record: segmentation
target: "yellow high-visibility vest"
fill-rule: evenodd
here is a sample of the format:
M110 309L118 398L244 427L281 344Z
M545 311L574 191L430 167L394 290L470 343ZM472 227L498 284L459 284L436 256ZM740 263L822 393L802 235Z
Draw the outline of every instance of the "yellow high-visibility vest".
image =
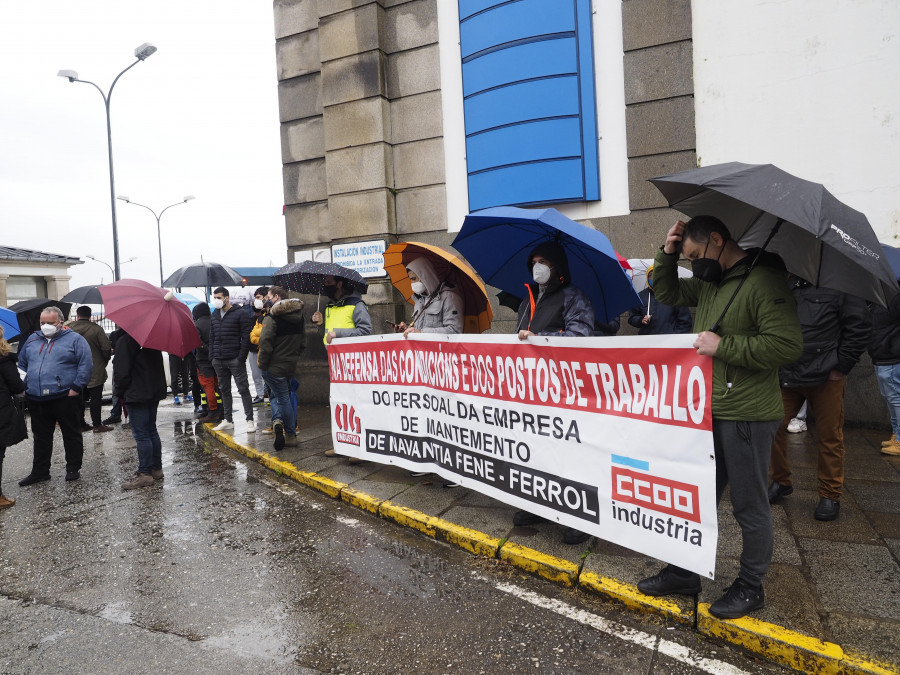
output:
M337 328L356 328L355 323L353 321L353 314L356 304L347 304L349 305L336 306L328 305L325 310L325 335L322 340L327 344L326 337L328 332Z

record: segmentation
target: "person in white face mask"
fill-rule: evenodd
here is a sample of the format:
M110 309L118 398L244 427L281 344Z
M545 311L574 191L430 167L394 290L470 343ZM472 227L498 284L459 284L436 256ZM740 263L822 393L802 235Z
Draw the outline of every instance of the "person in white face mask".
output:
M409 324L402 322L396 326L397 332L402 332L406 335L417 332L447 334L460 334L463 330L463 315L464 305L463 298L453 284L445 280L440 280L431 262L427 258L422 257L409 261L406 267L408 276L411 282L415 302L412 317Z
M266 387L258 362L259 341L264 317L271 306L271 301L267 301L268 287L260 286L254 292L254 300L251 306L253 310L250 314L251 323L250 344L250 350L248 361L256 395L252 400L252 405L259 405L263 403L266 392Z
M19 349L18 367L25 372L26 395L34 441L34 458L31 473L18 482L23 486L49 480L54 432L58 422L62 434L66 460L66 481L72 481L80 478L83 454L81 393L91 380L93 369L93 360L89 344L80 334L64 326L62 312L56 307L47 307L40 315L40 330L33 332Z

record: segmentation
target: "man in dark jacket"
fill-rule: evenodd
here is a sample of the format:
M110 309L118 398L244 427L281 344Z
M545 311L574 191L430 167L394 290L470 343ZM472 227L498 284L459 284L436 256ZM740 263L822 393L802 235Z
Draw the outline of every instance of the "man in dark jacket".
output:
M204 393L205 403L203 414L199 417L198 422L217 424L223 420L222 411L218 404L217 394L218 382L215 370L210 360L209 350L211 315L209 307L206 303L198 303L192 310L192 314L201 342L201 346L195 349L194 354L197 366L198 379Z
M31 473L18 483L23 486L49 480L54 430L58 423L62 434L66 458L66 481L79 479L83 456L81 393L90 380L93 369L90 347L82 336L63 325L62 311L52 306L44 309L40 316L40 330L31 334L19 350L19 368L26 372L26 394L34 439L34 459Z
M143 348L126 331L117 341L113 369L114 386L116 394L123 400L129 411L132 434L136 442L139 465L134 477L121 485L124 490L129 490L152 486L156 480L163 480L161 445L156 423L159 401L166 397L166 381L162 353L158 350Z
M896 295L890 301L887 308L876 305L871 305L870 312L872 329L868 351L873 362L881 393L888 407L893 434L889 440L882 442L881 452L887 455L900 456L900 397L900 295Z
M691 331L692 321L689 309L682 306L672 306L661 303L655 298L653 291L652 271L654 267L650 266L646 271L647 287L640 292L641 306L630 310L628 321L629 325L639 329L639 335L687 334Z
M92 429L94 433L113 431L113 428L102 423L102 394L103 386L107 379L106 367L111 357L112 351L110 342L101 326L91 321L91 308L85 305L77 308L76 313L76 320L66 325L84 337L91 350L93 367L91 379L82 394L82 419L86 404L90 404L91 426L82 421L82 429L86 431Z
M214 429L218 431L234 429L232 410L233 401L231 387L233 377L241 397L244 411L247 422L246 429L249 434L257 431L253 416L252 398L250 394L246 362L249 351L250 320L248 314L240 307L231 304L228 290L222 286L214 290L213 304L216 308L211 316L210 329L209 355L217 376L223 401L223 419Z
M844 379L857 362L869 343L871 320L865 302L860 298L826 288L817 288L799 277L791 276L790 281L803 334L803 352L799 359L779 369L779 375L785 416L775 438L771 453L771 483L769 487L769 503L776 503L793 492L791 468L787 458L787 426L806 400L815 415L818 440L818 491L820 500L813 514L816 520L831 521L838 517L844 476L843 422L844 418Z
M585 293L571 283L567 254L560 244L548 241L536 246L529 255L526 263L535 283L528 285L529 297L521 302L518 312L517 332L519 340L526 340L533 335L584 337L593 335L595 319L592 303ZM519 511L514 514L513 523L517 526L526 526L541 522L543 518L527 511ZM563 539L564 543L574 545L588 540L591 536L574 528L565 528Z
M699 355L712 357L712 430L716 469L716 502L729 484L733 514L741 530L742 546L739 576L720 598L710 605L709 612L718 618L735 619L764 606L763 581L770 565L774 546L774 531L771 509L767 500L767 472L772 442L785 412L778 385L778 367L796 359L801 353L802 339L795 303L787 285L784 264L777 255L763 253L751 272L747 269L758 251L743 249L734 241L724 223L713 216L698 216L686 223L679 221L667 232L665 243L655 256L654 292L660 301L670 305L696 306L694 329L699 331L693 346ZM651 596L694 595L702 590L699 575L669 564L657 574L639 581L638 590ZM693 279L678 279L677 272L679 252L692 263ZM718 333L709 329L718 323Z
M305 331L303 315L303 302L298 299L289 298L286 290L278 286L271 286L267 292L267 300L271 302L271 308L264 318L259 342L258 365L264 380L270 389L272 425L275 436L274 447L276 451L297 444L296 433L296 409L291 404L290 380L294 375L301 352L305 345Z

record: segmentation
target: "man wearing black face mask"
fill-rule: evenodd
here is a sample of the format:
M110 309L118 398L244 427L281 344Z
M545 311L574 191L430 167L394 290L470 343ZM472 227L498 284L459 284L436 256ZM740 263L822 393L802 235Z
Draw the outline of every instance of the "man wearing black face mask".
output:
M324 317L321 311L316 311L311 318L312 322L321 326L324 322L325 332L324 341L327 346L335 337L350 337L371 335L372 329L371 318L358 290L347 280L340 277L335 277L328 275L322 292L331 300L326 307Z
M697 216L686 224L679 221L669 230L665 244L656 255L654 267L654 288L657 299L666 305L697 306L694 328L701 330L694 345L699 354L713 358L712 407L717 502L729 482L733 512L742 532L743 545L739 577L720 599L711 604L710 613L720 618L735 619L764 606L763 580L771 562L774 535L771 510L768 501L768 468L771 445L784 414L777 368L793 361L801 354L802 338L794 300L788 287L783 263L777 255L764 252L748 275L747 270L756 253L737 246L722 221L710 216ZM656 575L640 581L637 588L648 595L697 594L701 589L699 576L670 564ZM695 278L678 280L676 268L679 250L692 264ZM721 320L718 332L707 330ZM723 317L723 311L730 299L734 301ZM746 279L739 292L735 291L746 274Z

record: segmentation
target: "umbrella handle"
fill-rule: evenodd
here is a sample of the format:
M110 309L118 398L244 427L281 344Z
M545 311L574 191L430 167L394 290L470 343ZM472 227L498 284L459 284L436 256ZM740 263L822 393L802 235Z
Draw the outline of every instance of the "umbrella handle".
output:
M321 292L319 292L317 296L317 312L321 311L320 310L320 304Z

